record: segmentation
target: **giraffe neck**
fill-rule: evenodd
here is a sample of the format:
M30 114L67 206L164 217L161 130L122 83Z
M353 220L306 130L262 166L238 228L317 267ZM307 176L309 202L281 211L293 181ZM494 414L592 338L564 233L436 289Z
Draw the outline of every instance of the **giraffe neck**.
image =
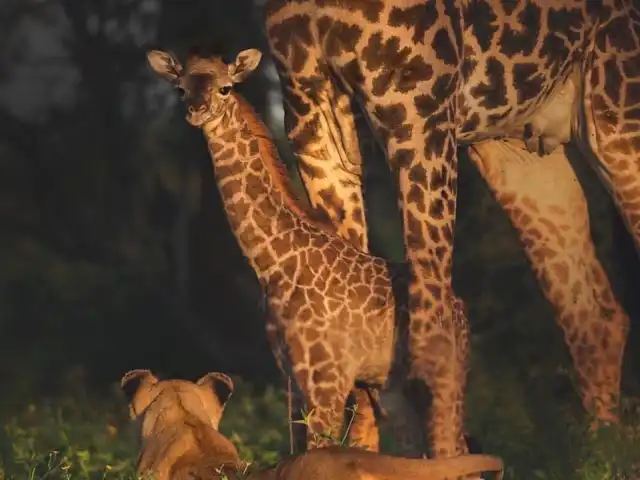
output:
M243 252L258 275L262 276L278 263L279 255L288 253L304 242L301 235L308 239L308 234L299 230L306 222L305 213L296 203L269 133L249 104L235 93L235 101L227 119L220 123L203 129L210 151L216 179L230 226ZM277 237L278 251L266 253L269 244L273 244Z

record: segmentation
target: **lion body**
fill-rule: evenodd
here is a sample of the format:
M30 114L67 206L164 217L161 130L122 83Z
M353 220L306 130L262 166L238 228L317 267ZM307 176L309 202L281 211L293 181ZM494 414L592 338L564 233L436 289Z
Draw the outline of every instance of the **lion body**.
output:
M235 480L242 477L236 474L245 468L236 448L218 429L225 405L233 389L231 378L219 373L209 373L194 383L183 380L159 380L147 370L136 370L126 374L121 382L124 391L128 391L131 419L140 420L141 450L138 459L137 470L139 475L153 474L153 480ZM403 458L380 454L357 448L333 446L311 450L285 459L269 470L250 473L248 480L444 480L481 472L498 472L496 479L502 479L503 463L500 458L487 455L465 455L453 458L433 460Z

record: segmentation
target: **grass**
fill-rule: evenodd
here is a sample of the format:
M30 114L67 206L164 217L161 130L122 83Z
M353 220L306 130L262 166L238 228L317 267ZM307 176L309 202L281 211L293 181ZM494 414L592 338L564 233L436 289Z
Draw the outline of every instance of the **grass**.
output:
M82 393L69 397L28 405L5 423L0 439L0 479L57 480L87 479L132 480L137 478L134 471L136 456L138 447L133 428L129 421L124 398L117 391L107 399L91 399ZM258 396L251 387L240 379L234 378L235 390L221 423L221 429L237 446L243 459L259 467L275 463L280 456L288 452L289 446L287 422L287 410L283 392L268 388Z
M481 442L485 451L502 456L507 466L505 479L584 480L628 480L640 478L636 465L640 465L640 404L627 399L623 402L621 426L604 428L594 435L563 405L547 408L546 419L542 426L526 415L526 409L517 406L517 396L506 387L499 393L502 400L496 403L497 395L480 391L478 385L473 386L469 401L468 426ZM132 427L128 421L124 399L115 391L109 398L93 399L83 394L28 405L5 422L0 441L1 454L0 479L56 480L91 479L133 480L137 445ZM269 388L259 394L239 378L234 378L236 390L229 403L220 428L237 446L243 459L253 463L253 467L263 467L274 463L289 450L286 401L284 391ZM486 407L493 402L493 408Z

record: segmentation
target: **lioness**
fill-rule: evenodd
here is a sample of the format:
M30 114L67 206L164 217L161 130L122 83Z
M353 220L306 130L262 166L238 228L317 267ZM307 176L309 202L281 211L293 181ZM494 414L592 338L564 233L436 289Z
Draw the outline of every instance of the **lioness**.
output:
M137 369L126 373L121 380L121 387L129 402L130 419L137 421L141 440L141 448L137 463L137 475L150 475L155 480L237 479L235 472L243 467L236 448L228 439L218 432L218 426L226 403L233 391L233 383L229 377L221 373L208 373L194 383L183 380L160 380L148 370Z
M209 373L194 383L183 380L160 380L148 370L132 370L122 377L121 386L128 398L131 419L140 419L141 450L137 466L138 474L155 473L155 480L173 480L238 479L236 472L245 466L233 444L217 430L226 403L233 391L233 383L229 377L221 373ZM454 458L436 460L408 459L375 453L361 449L332 446L313 450L287 458L269 470L251 473L248 478L254 480L442 480L480 472L497 472L497 478L502 479L503 462L500 458L486 455L467 455Z

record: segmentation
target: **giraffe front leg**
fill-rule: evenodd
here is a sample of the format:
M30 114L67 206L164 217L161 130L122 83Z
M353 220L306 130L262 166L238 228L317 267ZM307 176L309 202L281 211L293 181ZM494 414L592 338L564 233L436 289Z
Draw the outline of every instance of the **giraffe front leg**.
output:
M307 449L307 427L305 421L306 420L307 408L305 395L296 383L296 388L293 388L291 394L291 404L292 408L290 422L291 422L290 431L293 454L299 454L305 452Z
M435 321L427 323L427 328L420 332L414 331L410 340L410 350L412 354L412 376L425 382L432 395L431 405L428 411L426 428L432 456L436 458L451 457L468 453L466 441L464 437L463 414L468 354L468 326L465 310L461 300L456 297L449 290L448 297L439 302L442 307L434 315ZM428 284L430 288L442 288L441 285ZM424 396L418 396L417 400L422 401ZM415 407L424 409L424 404Z
M339 89L319 66L317 61L311 54L302 68L296 73L287 68L277 53L275 57L282 86L284 101L285 128L297 157L301 177L312 205L326 213L340 236L346 239L365 252L369 251L362 186L362 162L354 115L351 109L350 96Z
M593 61L587 63L584 69L587 73L584 82L584 124L578 133L580 147L593 162L601 178L612 195L615 203L623 218L627 228L633 237L637 248L640 253L640 63L640 27L635 20L640 12L630 3L619 10L610 20L612 27L602 28L595 43ZM616 45L610 48L599 49L607 45Z
M478 168L518 232L526 253L545 296L554 306L559 324L563 328L579 379L579 390L585 407L600 420L615 420L614 412L620 387L622 357L629 324L628 317L614 296L609 281L599 260L590 234L589 217L586 199L562 146L543 158L519 148L516 144L499 141L486 141L469 148L469 156Z
M349 427L348 435L351 442L355 446L375 452L379 452L379 433L376 421L375 413L371 397L367 389L355 387L350 398L347 398L344 423ZM316 430L317 426L311 424L309 414L311 409L307 408L304 394L299 389L294 398L294 418L293 433L295 452L302 452L306 450L308 442L317 446L318 433L323 430ZM333 436L340 434L337 428L333 428ZM335 424L336 419L328 424ZM346 407L350 403L353 408ZM309 422L309 430L305 424ZM317 405L314 413L318 412Z
M343 434L345 407L350 390L348 384L353 385L353 380L339 375L334 369L322 368L306 369L296 369L295 378L301 393L297 407L302 409L302 415L306 429L306 450L332 445L340 444ZM304 399L304 407L302 407L302 399Z
M437 458L456 456L467 452L463 434L463 412L468 350L468 325L461 301L455 297L451 285L451 272L454 232L457 180L456 146L453 132L445 130L447 123L443 120L437 124L428 120L421 130L427 132L421 150L404 147L403 143L396 143L398 139L391 137L388 147L390 166L397 176L404 224L404 235L407 258L411 266L411 277L409 285L409 305L410 326L409 341L410 373L413 378L425 383L432 393L432 402L426 426L433 455ZM451 114L450 109L443 106L445 119ZM416 125L425 124L425 120L421 122L416 119Z

